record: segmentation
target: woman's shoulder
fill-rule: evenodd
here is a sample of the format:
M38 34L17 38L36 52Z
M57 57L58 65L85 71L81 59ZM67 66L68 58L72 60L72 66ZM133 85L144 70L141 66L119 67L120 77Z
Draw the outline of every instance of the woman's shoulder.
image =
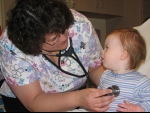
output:
M7 50L11 50L9 49L12 48L14 46L9 39L7 33L7 27L3 32L0 38L0 42L1 50L3 49Z
M79 12L73 9L70 9L74 17L75 21L75 22L84 23L88 23L86 24L92 25L88 18L86 16Z
M92 25L91 23L86 16L85 16L79 12L72 9L71 10L71 11L74 17L74 25L72 25L69 29L69 33L70 37L74 37L74 39L80 40L84 42L85 43L89 41L89 37L91 36L92 32Z

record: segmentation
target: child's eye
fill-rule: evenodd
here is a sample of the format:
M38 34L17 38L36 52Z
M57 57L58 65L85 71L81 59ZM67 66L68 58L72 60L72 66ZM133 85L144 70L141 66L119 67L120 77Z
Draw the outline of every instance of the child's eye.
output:
M105 50L108 50L110 48L107 46L105 46Z

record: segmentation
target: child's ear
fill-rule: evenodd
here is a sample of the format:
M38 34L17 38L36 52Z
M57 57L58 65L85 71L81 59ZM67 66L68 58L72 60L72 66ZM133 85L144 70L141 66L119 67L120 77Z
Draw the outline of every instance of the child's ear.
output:
M120 59L123 60L124 60L129 56L127 51L125 50L124 50L121 55Z

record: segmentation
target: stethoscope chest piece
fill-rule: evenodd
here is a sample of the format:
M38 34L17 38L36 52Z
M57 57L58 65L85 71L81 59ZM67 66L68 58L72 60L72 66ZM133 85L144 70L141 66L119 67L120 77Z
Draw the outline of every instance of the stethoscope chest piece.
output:
M108 94L103 95L105 96L113 96L114 94L115 97L119 96L120 92L120 90L118 86L117 85L113 85L113 86L107 88L107 89L111 89L112 91L112 93Z
M107 88L109 89L113 90L112 91L111 95L114 95L116 97L120 94L120 90L118 86L114 85L110 87Z

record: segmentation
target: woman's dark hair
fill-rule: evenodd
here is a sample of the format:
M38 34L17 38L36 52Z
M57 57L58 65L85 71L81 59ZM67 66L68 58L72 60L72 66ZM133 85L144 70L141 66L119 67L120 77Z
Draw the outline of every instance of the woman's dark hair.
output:
M50 33L64 33L66 29L67 29L74 23L74 19L73 16L66 3L60 0L17 0L14 8L8 12L8 18L9 18L7 22L8 32L8 37L15 45L17 47L24 53L30 55L37 55L41 53L40 45L45 41L45 37L44 39L45 34Z

